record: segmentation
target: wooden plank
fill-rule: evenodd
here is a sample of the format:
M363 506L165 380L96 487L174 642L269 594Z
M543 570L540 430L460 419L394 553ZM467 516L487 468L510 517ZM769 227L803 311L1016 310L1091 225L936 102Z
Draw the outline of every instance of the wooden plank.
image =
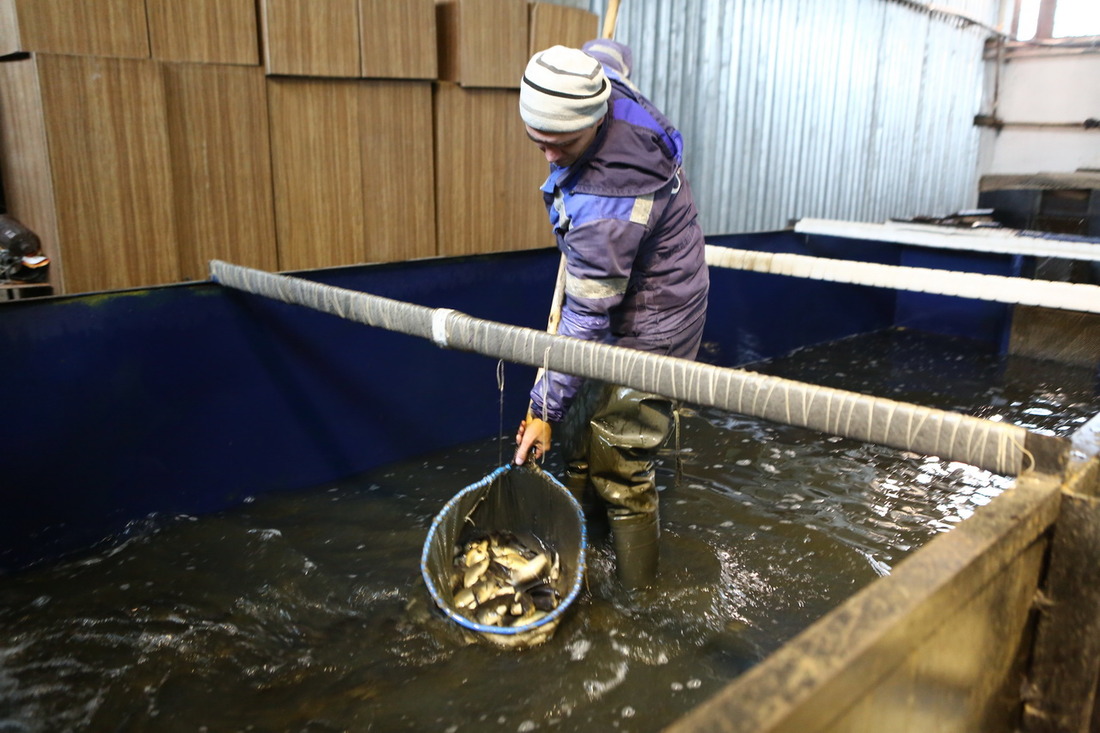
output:
M59 240L57 228L56 211L36 59L27 59L0 63L0 179L8 212L39 236L44 254L51 259L49 275L50 282L57 291L63 290L64 276L62 260L59 256Z
M263 30L266 69L268 74L277 75L321 76L353 78L360 76L360 52L358 0L261 0L261 18Z
M146 0L151 48L154 58L171 61L225 64L260 65L258 22L254 0Z
M360 29L362 68L361 75L368 78L391 78L434 79L438 76L435 4L434 0L360 0Z
M555 45L579 48L586 42L599 37L599 19L596 14L581 9L547 3L536 3L530 5L530 20L528 56Z
M1084 732L1089 730L1100 671L1100 502L1097 498L1066 493L1062 499L1062 509L1054 534L1048 573L1044 589L1045 600L1039 620L1033 661L1029 676L1029 696L1024 711L1022 730L1030 732Z
M21 43L19 29L18 18L16 10L15 0L0 0L0 56L13 54L24 50Z
M1100 414L1093 416L1089 421L1075 431L1071 439L1072 445L1067 473L1069 477L1065 489L1075 493L1095 497L1100 496L1100 486L1097 481L1100 470L1100 422Z
M275 233L265 75L260 67L199 64L164 64L163 68L174 193L174 214L179 243L180 275L185 279L199 280L208 278L208 261L213 258L270 271L278 268Z
M487 89L465 89L452 84L439 83L436 90L436 124L437 229L440 255L461 255L554 246L554 242L539 187L546 178L547 164L537 148L527 138L517 112L519 91Z
M434 256L436 252L433 145L432 84L425 82L381 82L366 82L361 85L360 109L365 201L363 205L370 223L367 234L365 257L367 261L380 262Z
M65 291L76 292L144 286L180 280L172 211L172 193L163 86L159 66L151 61L44 55L39 57L40 81L58 217L58 229L65 266Z
M34 52L133 58L146 58L150 56L145 0L15 0L24 50Z
M854 705L824 726L826 703L820 706L821 718L806 710L801 720L778 726L775 730L841 733L856 731L890 731L894 733L1014 731L1018 712L1019 679L1024 674L1029 647L1029 622L1032 617L1032 603L1049 543L1039 540L1019 555L1000 575L981 588L974 588L974 597L942 619L943 623L895 668L877 678L872 692L858 697ZM880 656L889 658L891 650L882 650Z
M918 733L930 730L965 731L1004 730L1019 708L1019 672L1031 629L1027 611L1042 569L1050 529L1058 515L1061 493L1057 480L1035 475L1020 478L1013 490L1004 492L950 532L938 536L894 567L892 574L863 589L665 730L669 731L784 732L805 733L828 730L883 730Z
M465 87L518 88L523 69L529 57L527 34L528 14L526 3L515 0L437 0L437 18L439 42L439 79L458 83Z
M317 79L269 79L267 83L270 115L277 236L280 270L291 270L351 264L365 261L361 141L363 134L359 120L359 91L355 82Z

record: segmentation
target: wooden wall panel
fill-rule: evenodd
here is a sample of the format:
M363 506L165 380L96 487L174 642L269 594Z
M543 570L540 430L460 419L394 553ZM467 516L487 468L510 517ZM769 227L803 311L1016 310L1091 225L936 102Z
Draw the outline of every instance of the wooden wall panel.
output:
M434 0L360 0L361 76L371 78L435 79L437 75L437 51L435 5Z
M439 78L469 87L517 88L528 59L528 5L521 0L438 0L437 5L437 19L439 43Z
M62 291L64 278L61 259L58 255L58 236L54 197L36 61L29 58L17 61L0 62L0 176L8 212L39 236L43 251L51 259L49 278L56 291Z
M200 280L208 277L208 261L214 258L266 270L278 269L271 181L270 143L268 124L265 76L261 67L165 64L163 68L174 191L174 213L179 246L180 275L185 279Z
M16 11L15 0L0 0L0 56L16 53L23 50L20 39L18 21Z
M291 270L427 257L436 254L431 84L424 82L308 80L268 79L279 269Z
M368 220L365 260L373 262L392 261L432 256L436 254L435 205L434 196L435 186L432 125L432 84L425 82L378 81L361 83L361 128L365 201L364 206Z
M149 61L42 55L38 56L44 115L48 138L67 293L160 284L180 280L172 214L172 196L164 96L159 64Z
M555 45L561 45L579 49L585 42L598 38L600 34L598 15L580 9L546 3L532 3L530 7L530 23L528 56Z
M137 58L146 58L150 56L146 15L145 0L16 0L21 38L24 50L34 52Z
M260 65L258 25L255 0L146 0L151 48L154 58L171 61L226 64Z
M344 77L358 78L361 68L360 53L358 0L261 0L261 9L266 69L269 74Z
M436 125L437 229L440 255L459 255L547 247L555 244L539 189L548 172L545 158L528 139L518 115L518 90L465 89L452 84L439 83L436 90Z
M358 86L356 82L314 79L268 79L279 269L290 270L351 264L364 261L364 225L361 140L365 132L360 128Z

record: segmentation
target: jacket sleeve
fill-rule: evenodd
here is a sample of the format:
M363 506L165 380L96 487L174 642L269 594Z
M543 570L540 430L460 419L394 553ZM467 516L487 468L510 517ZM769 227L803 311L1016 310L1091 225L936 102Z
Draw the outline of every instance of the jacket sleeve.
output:
M605 217L575 226L563 238L566 258L566 288L558 335L603 343L613 341L612 325L615 311L624 299L641 242L646 233L645 227L630 220L636 199L625 197L605 200ZM556 372L547 372L531 389L532 414L554 422L561 421L584 378Z

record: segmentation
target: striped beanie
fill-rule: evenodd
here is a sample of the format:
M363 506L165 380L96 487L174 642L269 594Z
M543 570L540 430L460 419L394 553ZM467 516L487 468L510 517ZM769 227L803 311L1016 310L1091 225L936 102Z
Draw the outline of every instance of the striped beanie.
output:
M520 84L520 115L525 123L536 130L553 133L577 131L595 124L606 114L610 85L600 63L596 59L580 50L557 45L533 55L527 66Z

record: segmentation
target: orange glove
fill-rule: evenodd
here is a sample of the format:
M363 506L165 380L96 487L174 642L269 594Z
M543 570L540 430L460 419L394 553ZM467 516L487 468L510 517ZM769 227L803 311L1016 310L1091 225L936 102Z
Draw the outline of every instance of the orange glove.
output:
M516 437L517 448L514 459L515 464L522 465L529 456L535 459L541 458L549 451L551 444L552 428L551 424L534 416L529 412L525 420L521 422Z

